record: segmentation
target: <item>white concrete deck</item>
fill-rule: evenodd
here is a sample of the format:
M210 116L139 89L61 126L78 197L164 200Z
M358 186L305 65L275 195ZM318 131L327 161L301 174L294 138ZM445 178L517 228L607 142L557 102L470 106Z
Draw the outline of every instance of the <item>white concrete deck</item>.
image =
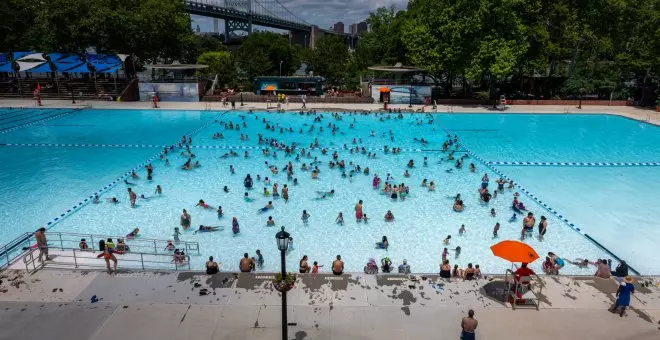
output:
M476 339L549 339L659 339L658 321L660 317L660 280L651 278L637 279L637 292L632 300L632 307L624 318L607 312L617 286L615 281L593 278L545 277L541 309L512 309L492 296L493 288L501 279L471 281L445 282L438 288L436 275L409 277L396 275L369 275L353 273L340 276L324 274L299 276L295 288L288 293L289 339L458 339L460 318L473 308L480 323ZM221 273L212 276L193 272L121 272L113 276L99 271L77 271L45 269L29 276L23 271L6 271L1 273L0 304L0 339L138 339L143 340L186 339L280 339L281 295L271 288L269 273ZM90 298L97 295L99 302L91 303Z

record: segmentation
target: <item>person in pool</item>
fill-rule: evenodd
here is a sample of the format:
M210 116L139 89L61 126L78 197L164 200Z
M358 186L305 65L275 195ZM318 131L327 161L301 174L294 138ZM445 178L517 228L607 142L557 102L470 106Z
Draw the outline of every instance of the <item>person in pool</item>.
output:
M509 222L511 223L517 221L517 214L515 213L510 217Z
M386 236L383 236L381 242L377 242L375 243L376 249L385 249L387 250L389 246L389 243Z
M445 245L449 245L451 239L451 235L449 235L443 240L443 244Z
M200 199L196 206L199 206L206 209L211 209L215 210L215 208L205 203L204 200Z
M198 229L194 232L195 234L199 232L213 232L221 230L220 227L214 226L208 226L200 225Z
M390 209L388 210L384 217L384 218L386 222L390 222L394 221L394 216Z
M339 213L336 219L336 224L342 225L344 224L344 220L342 212L339 212Z
M501 223L497 222L494 227L493 230L493 238L497 238L498 237L498 233L500 228L500 224Z
M538 224L539 240L543 240L544 235L546 234L547 228L547 220L545 216L541 216L540 221Z
M269 216L267 222L266 221L266 226L275 226L275 221L274 221L272 216Z
M548 256L552 261L554 265L552 269L552 273L557 275L559 274L559 270L565 266L565 264L564 260L552 252L548 252Z
M233 217L232 220L232 231L234 234L238 234L240 231L240 227L238 221L236 217Z
M106 201L110 203L116 204L120 203L118 199L116 197L112 197L110 198L106 198Z
M521 240L524 240L526 234L531 234L536 223L536 221L534 217L532 212L529 212L525 218L523 220L523 228L521 232Z
M247 174L246 178L244 180L244 187L249 190L250 189L251 189L253 185L253 181L249 174Z
M453 210L456 212L462 212L464 209L463 201L459 199L460 200L456 200L453 206Z
M332 197L334 195L335 191L336 190L332 189L331 190L327 192L317 191L317 194L320 195L317 199L324 199L328 197Z
M263 213L271 209L273 209L272 202L273 201L269 201L267 205L260 209L259 210L258 212L261 213Z
M187 213L186 209L183 209L183 212L180 217L180 224L183 228L184 230L188 229L191 225L191 216Z
M140 228L134 228L134 230L128 234L126 236L127 239L132 239L138 237L139 229Z
M303 209L301 220L302 218L303 223L308 223L308 220L311 215L306 212L308 211L304 210Z
M250 199L248 192L245 192L244 195L244 201L247 202L252 202L255 200L251 198Z

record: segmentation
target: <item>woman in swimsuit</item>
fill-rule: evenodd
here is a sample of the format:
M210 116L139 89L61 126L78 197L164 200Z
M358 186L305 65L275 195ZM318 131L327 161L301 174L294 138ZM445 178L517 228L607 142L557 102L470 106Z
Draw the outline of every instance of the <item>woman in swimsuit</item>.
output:
M187 213L186 209L183 209L183 212L181 216L180 217L180 224L183 228L184 230L188 229L191 225L191 216Z
M388 210L384 217L385 221L388 222L392 222L394 219L394 217L391 211L392 210Z
M547 230L547 220L545 216L541 216L540 221L538 224L539 236L539 240L542 240Z
M300 261L299 264L299 273L308 273L310 270L311 269L308 264L308 259L307 255L304 255Z
M239 224L236 217L233 217L232 220L232 232L235 234L237 234L241 231L240 230Z
M362 208L363 210L363 205L362 207L363 201L361 200L359 200L355 207L355 214L357 222L360 222L362 218L363 213Z
M132 232L126 235L127 240L128 239L132 239L138 236L139 230L139 228L135 228Z
M448 260L443 260L443 262L440 266L440 277L442 278L449 279L451 276L451 267Z
M200 225L198 230L194 232L195 234L199 232L212 232L219 231L220 229L220 227Z

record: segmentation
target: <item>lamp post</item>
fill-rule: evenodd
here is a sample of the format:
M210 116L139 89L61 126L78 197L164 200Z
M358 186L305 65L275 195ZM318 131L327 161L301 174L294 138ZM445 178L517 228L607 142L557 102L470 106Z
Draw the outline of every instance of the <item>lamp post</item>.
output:
M412 94L413 88L411 84L409 87L409 108L412 108Z
M579 91L579 104L578 109L582 109L582 103L581 105L582 99L582 98L586 92L587 91L583 88L580 88Z
M281 255L281 273L283 280L286 276L286 270L285 255L288 248L290 234L285 231L283 226L280 231L275 235L277 241L277 245ZM281 292L282 296L282 340L288 340L288 334L287 307L286 290Z
M283 61L280 61L279 66L279 75L281 78L282 74L282 65Z
M241 108L243 105L244 107L243 96L243 91L242 87L240 89L239 87L240 94L241 105L240 103Z

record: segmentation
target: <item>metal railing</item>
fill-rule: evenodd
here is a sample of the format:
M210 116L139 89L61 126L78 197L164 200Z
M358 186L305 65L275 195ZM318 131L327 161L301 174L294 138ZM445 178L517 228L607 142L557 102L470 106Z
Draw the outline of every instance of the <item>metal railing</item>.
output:
M96 243L101 240L106 240L110 238L114 241L120 239L124 239L129 254L138 254L158 256L171 256L171 252L167 247L167 240L140 238L128 239L123 236L88 234L60 232L47 232L46 236L48 240L48 248L58 250L71 250L80 251L80 241L84 238L90 249L96 249ZM8 243L0 247L0 270L5 269L23 254L31 256L34 251L31 246L37 243L33 233L26 232ZM195 242L180 241L174 244L176 248L184 250L186 254L194 256L200 256L199 243Z
M102 256L102 252L91 250L69 249L59 252L53 256L55 260L51 261L37 262L38 257L34 253L40 250L33 248L23 255L23 262L28 273L32 273L46 266L52 267L97 268L101 269L106 267L106 263ZM190 259L190 255L185 255L185 261L179 261L175 260L173 254L162 254L140 253L129 252L127 253L114 253L118 263L118 267L127 269L156 270L191 270Z

